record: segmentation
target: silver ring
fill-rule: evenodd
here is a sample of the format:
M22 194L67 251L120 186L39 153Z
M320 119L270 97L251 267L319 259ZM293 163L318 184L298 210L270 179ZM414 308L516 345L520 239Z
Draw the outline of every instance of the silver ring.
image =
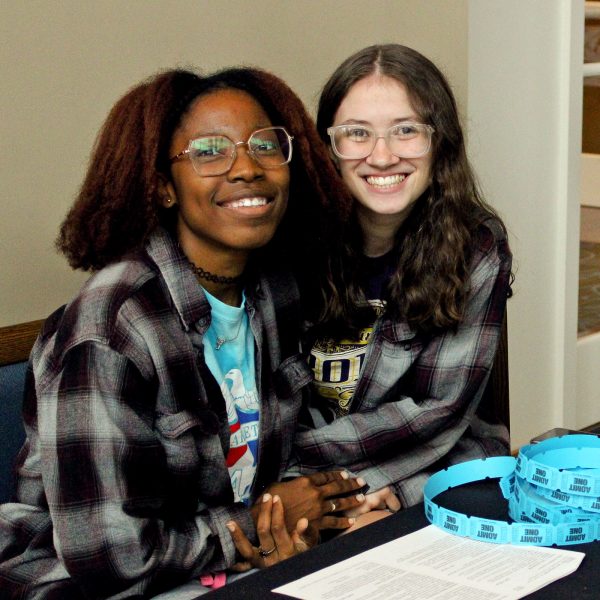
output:
M336 510L336 503L332 501L331 506L331 508L330 512L335 512Z
M272 554L276 550L276 546L269 550L265 550L261 547L263 546L259 546L258 551L260 556L264 558Z

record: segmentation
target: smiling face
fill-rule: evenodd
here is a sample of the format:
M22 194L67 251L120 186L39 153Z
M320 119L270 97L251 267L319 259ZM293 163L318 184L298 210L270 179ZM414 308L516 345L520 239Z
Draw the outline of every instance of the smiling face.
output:
M368 246L369 236L376 228L379 234L391 239L418 199L428 187L431 179L431 149L425 156L408 159L392 155L383 138L378 140L371 154L367 158L350 160L335 158L344 181L357 201L357 214ZM375 73L360 80L351 87L337 109L332 125L359 124L371 127L382 135L392 126L408 121L421 122L421 118L412 107L404 85L392 78Z
M179 243L190 260L207 269L226 275L240 273L251 250L265 245L273 236L286 211L290 176L288 165L266 169L257 164L248 154L246 146L238 146L236 158L229 172L218 176L198 176L189 160L181 160L171 165L171 180L166 186L165 207L176 205L178 209L177 232ZM246 142L251 134L258 129L273 125L261 105L247 93L234 89L225 89L212 92L194 101L171 141L170 156L175 156L187 147L190 140L202 136L217 134L226 136L234 142Z

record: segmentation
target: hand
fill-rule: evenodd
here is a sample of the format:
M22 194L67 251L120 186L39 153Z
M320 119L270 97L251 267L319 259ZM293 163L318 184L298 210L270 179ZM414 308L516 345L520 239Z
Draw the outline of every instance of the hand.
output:
M237 524L233 521L226 524L231 533L234 543L243 560L232 566L231 570L241 572L246 571L253 567L258 568L265 568L306 550L316 542L314 531L309 526L308 520L304 518L300 519L291 535L286 529L283 505L279 496L272 496L268 493L263 495L259 508L257 527L259 542L259 547L254 547Z
M349 517L356 517L375 510L387 510L392 512L396 512L401 509L401 503L392 491L390 487L388 486L374 492L367 494L363 503L357 507L346 510L344 514Z
M364 494L352 495L342 498L334 497L343 494L347 494L359 490L366 482L360 478L350 478L345 471L333 471L316 473L308 476L304 476L285 482L275 483L269 486L266 491L270 494L279 496L285 508L285 521L288 532L293 531L301 518L305 518L313 525L319 529L344 529L350 527L354 521L345 514L335 515L331 514L359 507L365 499ZM250 509L256 524L259 510L260 502Z

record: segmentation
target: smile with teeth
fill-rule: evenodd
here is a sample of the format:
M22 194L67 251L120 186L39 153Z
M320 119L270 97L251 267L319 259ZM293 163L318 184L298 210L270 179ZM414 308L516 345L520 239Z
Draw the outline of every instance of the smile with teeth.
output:
M264 206L268 203L268 199L265 197L255 197L251 198L245 198L227 203L222 206L229 208L236 208L255 207Z
M366 182L370 185L381 188L391 187L400 183L407 177L403 174L395 174L397 175L383 176L370 176L366 177Z

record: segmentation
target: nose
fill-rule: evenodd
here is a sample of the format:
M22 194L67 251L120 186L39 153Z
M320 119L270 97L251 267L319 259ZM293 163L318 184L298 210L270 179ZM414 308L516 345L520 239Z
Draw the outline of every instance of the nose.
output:
M240 142L236 144L236 150L232 166L228 173L228 178L232 181L240 180L245 181L251 181L264 176L264 170L253 158L248 150L248 146L246 142Z
M384 137L379 137L376 141L375 145L370 155L366 159L367 164L380 168L385 168L396 163L400 160L398 157L391 153Z

